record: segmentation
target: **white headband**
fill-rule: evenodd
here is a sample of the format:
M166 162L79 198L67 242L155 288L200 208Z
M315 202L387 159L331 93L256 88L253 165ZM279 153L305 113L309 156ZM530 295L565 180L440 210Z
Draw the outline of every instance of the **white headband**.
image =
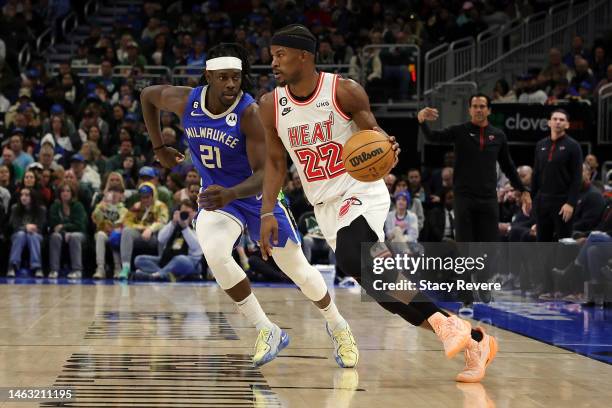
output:
M212 70L233 69L242 70L242 63L241 59L234 57L217 57L219 58L214 58L206 61L206 70Z

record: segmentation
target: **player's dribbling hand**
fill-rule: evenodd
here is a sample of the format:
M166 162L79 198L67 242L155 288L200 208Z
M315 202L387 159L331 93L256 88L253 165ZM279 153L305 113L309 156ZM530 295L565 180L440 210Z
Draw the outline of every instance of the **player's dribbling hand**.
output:
M261 243L261 247L262 259L267 260L269 256L272 256L272 244L278 245L278 224L276 218L273 216L268 216L261 219L260 236Z
M437 119L439 115L438 109L427 107L418 112L417 117L419 123L423 123L425 120L430 121L438 120Z
M399 155L401 151L401 149L399 143L397 143L396 138L395 136L390 136L383 130L379 127L375 126L373 129L374 130L381 133L385 135L389 138L389 141L392 145L392 149L394 150L395 158L393 166L394 167L396 166L399 160Z
M183 162L185 160L185 156L181 153L172 147L168 146L165 146L161 148L154 151L155 155L162 165L166 168L172 168Z
M198 207L210 211L222 208L237 198L233 190L217 185L210 185L203 191L198 194Z

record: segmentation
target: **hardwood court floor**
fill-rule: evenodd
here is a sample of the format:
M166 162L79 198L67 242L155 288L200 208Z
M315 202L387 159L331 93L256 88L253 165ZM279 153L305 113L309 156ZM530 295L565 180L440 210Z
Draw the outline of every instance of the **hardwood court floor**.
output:
M269 316L290 334L291 342L278 359L259 369L250 367L250 353L256 335L225 295L216 286L174 285L0 285L0 387L40 388L54 385L74 389L80 397L64 404L0 402L0 407L204 407L378 408L409 407L608 407L612 396L612 366L506 331L489 327L488 331L498 336L501 350L482 384L458 385L453 378L463 365L462 356L446 361L436 338L432 334L410 326L371 303L362 303L359 294L346 290L335 290L336 301L351 325L361 350L361 357L357 370L338 369L332 357L331 343L324 329L324 320L312 305L294 288L256 288L255 292Z

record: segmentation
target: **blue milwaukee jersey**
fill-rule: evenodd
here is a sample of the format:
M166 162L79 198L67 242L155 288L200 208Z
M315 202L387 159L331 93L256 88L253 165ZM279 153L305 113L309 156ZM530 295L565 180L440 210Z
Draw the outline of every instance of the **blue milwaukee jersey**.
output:
M196 87L190 94L183 116L184 137L189 147L193 163L201 178L202 187L206 188L210 185L215 184L225 187L232 187L242 182L253 174L249 164L246 148L246 135L241 132L241 118L245 109L255 102L251 95L241 92L233 105L222 114L216 115L206 110L205 103L206 87Z
M252 175L246 148L246 136L241 130L241 121L244 110L256 101L247 93L240 92L234 104L223 113L216 115L208 111L205 106L206 87L197 87L192 90L182 118L185 139L189 147L193 163L201 177L201 186L205 188L214 184L229 188L241 183ZM235 200L219 211L240 224L242 228L248 227L249 233L254 240L259 241L261 198L252 197ZM286 207L276 204L274 211L279 223L279 236L280 246L284 246L287 239L300 242L292 218Z

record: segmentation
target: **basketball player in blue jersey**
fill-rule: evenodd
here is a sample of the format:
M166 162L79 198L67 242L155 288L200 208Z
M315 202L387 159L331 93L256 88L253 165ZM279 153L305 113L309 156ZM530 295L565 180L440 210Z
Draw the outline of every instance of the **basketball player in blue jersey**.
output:
M144 119L157 157L165 167L172 168L184 160L184 156L174 149L163 144L160 127L160 110L173 112L180 117L193 161L201 177L200 210L196 219L196 233L204 254L217 282L234 301L247 320L259 330L253 360L254 366L260 366L272 360L289 342L288 334L269 320L251 290L248 278L232 256L233 247L246 226L254 242L259 240L261 200L262 183L265 158L265 133L259 117L258 106L248 91L250 87L250 69L246 50L236 44L220 44L209 51L205 72L206 86L194 88L164 85L146 87L141 96ZM340 367L354 367L358 361L359 353L349 327L330 297L321 274L308 263L300 247L300 239L288 210L277 200L272 210L279 224L278 241L271 253L276 263L300 288L305 295L316 304L327 322L326 328L334 343L334 356Z

